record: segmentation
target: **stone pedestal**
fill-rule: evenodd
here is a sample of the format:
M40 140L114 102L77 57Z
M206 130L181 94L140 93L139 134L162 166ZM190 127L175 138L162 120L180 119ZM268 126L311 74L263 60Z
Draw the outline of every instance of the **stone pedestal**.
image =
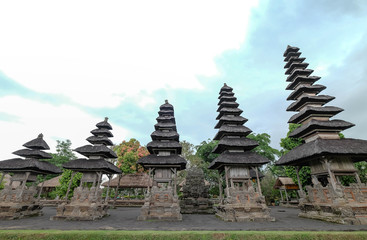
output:
M233 188L229 188L229 195L224 201L224 202L219 204L216 209L217 211L216 216L220 217L222 220L232 222L239 222L262 221L275 221L275 219L270 216L270 209L266 206L264 197L260 195L251 188L247 191Z
M300 217L315 219L331 222L342 224L367 225L367 186L364 184L353 184L347 187L337 184L337 185L335 190L330 184L325 187L323 187L319 184L313 187L309 186L306 186L307 196L301 201L299 206L301 210Z
M28 188L26 186L22 191L22 186L18 186L16 189L12 189L11 186L6 186L0 193L0 219L10 220L24 218L24 217L39 216L43 215L42 210L43 206L33 197L38 193L36 187L32 186Z
M183 186L183 196L180 201L181 213L186 214L214 214L213 204L210 200L208 190L209 192L209 186L205 186L204 175L203 171L201 169L193 168L187 170L187 175L185 184Z
M96 220L108 215L108 211L109 205L105 203L102 203L102 190L98 189L96 194L96 190L93 186L91 189L79 187L74 190L74 195L70 202L71 203L63 203L57 207L57 214L50 219L53 220Z
M141 213L137 220L163 220L178 221L182 220L182 216L180 212L180 208L179 204L178 197L173 194L173 190L171 186L165 188L161 188L154 186L151 190L150 194L146 197L144 205L141 209Z

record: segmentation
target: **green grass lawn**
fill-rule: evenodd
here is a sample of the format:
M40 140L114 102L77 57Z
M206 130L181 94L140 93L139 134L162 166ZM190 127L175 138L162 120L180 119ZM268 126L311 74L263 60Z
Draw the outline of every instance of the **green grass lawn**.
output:
M367 239L367 232L360 231L352 232L333 232L299 231L108 231L102 230L86 231L73 231L51 230L0 230L0 239L64 239L71 239L76 240L83 239L87 240L94 239L170 239L185 239L189 240L202 239L248 239L255 240L272 239L276 240L285 239L326 239L334 240Z

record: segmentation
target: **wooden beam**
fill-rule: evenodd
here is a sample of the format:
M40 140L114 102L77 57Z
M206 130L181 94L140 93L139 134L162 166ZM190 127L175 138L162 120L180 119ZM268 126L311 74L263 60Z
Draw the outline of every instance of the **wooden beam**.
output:
M101 180L103 175L102 172L98 172L97 175L98 173L98 180L97 185L95 189L95 197L96 197L98 192Z
M119 189L120 185L120 181L122 177L122 174L119 174L118 182L115 193L113 204L113 208L115 208L115 205Z
M230 194L229 193L229 187L228 172L228 166L225 166L225 172L226 186L226 194L228 198Z
M298 181L299 190L303 193L303 189L302 184L300 180L299 172L300 168L298 165L296 168L297 181Z
M334 190L336 190L336 181L334 173L332 172L330 166L330 162L326 159L325 158L324 162L326 166L330 177L330 181Z
M25 179L22 183L21 191L20 192L18 196L16 197L19 199L22 197L25 186L26 188L26 183L29 177L30 173L31 172L26 172L25 177Z
M72 172L71 178L69 183L67 191L65 197L66 202L68 200L68 196L71 186L73 179L76 173L77 172Z
M220 172L217 173L219 173L218 177L219 187L219 195L220 203L222 203L222 197L223 199L222 192L223 192L222 187L222 177Z
M259 195L262 196L262 192L259 176L258 171L258 167L255 167L256 176L257 180L258 190Z
M43 183L42 181L41 187L38 194L37 200L39 200L41 195L45 180L45 175L43 178Z
M109 194L110 184L111 182L112 174L108 174L109 181L108 182L108 186L105 199L105 204L107 202L108 204Z

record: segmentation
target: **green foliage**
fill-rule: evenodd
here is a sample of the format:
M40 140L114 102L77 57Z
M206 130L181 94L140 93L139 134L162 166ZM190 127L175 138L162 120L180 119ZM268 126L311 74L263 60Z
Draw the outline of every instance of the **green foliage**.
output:
M304 141L300 138L291 138L289 137L290 133L294 131L297 128L301 126L301 124L289 124L289 130L286 138L282 138L280 144L281 147L283 148L281 152L282 154L283 155L287 153L294 148L302 144L303 142Z
M148 151L145 147L140 145L139 141L133 138L130 139L130 140L126 142L125 140L120 144L116 146L113 147L113 149L116 153L118 157L117 161L117 165L122 171L125 174L133 173L138 172L143 172L144 170L141 166L137 164L138 159L145 156L149 155Z
M4 187L4 178L0 185L0 189L1 191ZM0 173L0 180L2 178L3 174L4 173Z
M60 181L60 186L56 187L55 193L52 194L55 195L56 195L62 198L66 196L67 191L71 178L73 171L65 169L64 170L62 176L59 181ZM73 195L74 188L78 187L80 185L80 181L82 177L82 173L78 173L80 172L76 173L72 181L71 187L68 195L69 200Z
M218 141L208 139L207 141L204 141L200 143L197 147L197 150L196 155L206 162L210 163L213 160L220 155L212 153L213 149L217 146L218 142Z
M276 181L276 177L272 174L273 173L269 170L265 172L264 177L261 181L261 185L262 193L265 197L265 198L267 205L269 205L276 200L280 199L280 195L279 190L275 189L274 188L275 183Z

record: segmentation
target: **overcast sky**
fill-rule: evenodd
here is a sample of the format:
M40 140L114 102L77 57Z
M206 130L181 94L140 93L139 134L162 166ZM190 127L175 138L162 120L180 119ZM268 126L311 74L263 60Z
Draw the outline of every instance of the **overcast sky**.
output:
M233 88L244 117L250 120L245 124L256 133L267 133L271 135L272 146L278 148L280 140L288 131L288 120L294 113L284 111L291 102L285 100L291 92L285 90L286 85L282 55L288 44L299 48L315 75L322 77L318 83L328 87L321 93L337 97L327 105L340 107L346 110L333 119L341 119L357 124L354 128L344 132L345 137L367 139L367 2L362 0L254 1L111 1L0 1L0 160L16 157L12 152L22 148L22 144L43 133L46 141L54 152L57 140L71 139L73 148L88 144L86 140L94 126L108 116L114 129L112 141L117 144L124 140L136 137L144 146L149 142L159 107L167 98L175 108L176 121L180 139L196 144L213 137L217 133L214 129L219 89L226 83Z

